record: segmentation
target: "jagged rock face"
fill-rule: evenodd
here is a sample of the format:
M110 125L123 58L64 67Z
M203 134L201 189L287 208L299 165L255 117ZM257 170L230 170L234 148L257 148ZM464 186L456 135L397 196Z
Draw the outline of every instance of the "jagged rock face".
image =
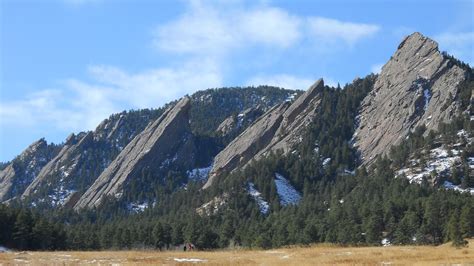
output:
M252 160L257 160L264 156L270 152L280 150L284 153L290 151L293 146L300 141L300 135L305 127L313 120L316 113L316 109L320 102L319 93L324 86L324 82L321 78L303 94L292 103L288 102L276 106L268 111L263 115L241 134L236 138L222 151L215 158L214 163L208 180L204 186L204 189L210 187L218 175L230 172L239 167L244 166Z
M421 125L426 125L428 130L436 130L440 123L448 121L461 112L459 103L453 99L457 94L458 86L465 78L466 71L444 56L439 52L437 43L417 32L405 38L388 63L384 65L381 72L377 78L374 88L364 100L361 106L358 127L355 133L355 145L361 153L361 159L364 164L372 162L377 155L385 154L391 145L398 144L412 130Z
M83 155L82 151L86 150L93 140L93 136L92 132L78 134L77 136L73 134L68 137L63 147L57 156L42 168L38 175L26 189L22 195L22 199L26 199L32 197L35 193L36 199L31 201L39 200L41 202L47 199L51 199L53 205L63 204L67 199L75 190L66 185L66 180L72 178L71 174L75 174L78 170L77 166L81 160ZM57 191L52 191L48 188L54 187ZM54 181L58 181L59 185Z
M159 118L148 126L129 143L117 157L97 179L91 187L87 190L74 207L76 209L97 207L106 196L120 197L124 185L128 180L139 176L143 168L157 171L171 162L175 165L188 169L193 167L195 150L192 136L189 124L189 117L190 99L186 97L177 103L174 107L170 108Z
M242 128L245 128L253 122L264 113L259 106L255 108L249 108L245 110L237 115L232 115L227 118L218 126L217 131L219 135L226 136L238 131Z
M77 200L111 162L130 141L135 136L161 111L157 110L141 110L143 111L125 112L113 115L109 118L104 120L93 132L81 133L77 135L71 134L67 139L59 154L46 165L23 193L22 198L32 202L34 206L38 203L47 203L47 205L56 206L74 205Z
M0 171L0 202L2 202L21 195L30 183L34 180L41 170L57 153L59 149L53 145L48 145L44 139L40 139L32 144L8 165L4 170Z
M144 130L147 125L154 121L164 112L166 107L175 105L176 101L168 104L163 108L138 110L118 113L113 115L101 122L93 132L84 132L77 135L71 134L66 140L61 149L57 148L55 155L46 162L43 169L39 168L35 175L28 180L15 196L21 196L23 201L40 208L74 206L77 201L135 136ZM194 122L193 132L197 136L196 144L200 152L196 154L196 166L208 165L221 148L221 145L229 142L256 119L263 111L297 92L263 86L255 88L236 88L200 91L194 94L191 99L190 120L192 126ZM245 119L236 119L235 127L219 141L223 141L222 144L206 134L214 132L223 119L233 113L245 113ZM6 165L3 170L3 180L10 180L16 170ZM176 170L187 170L181 169L170 160L167 167ZM4 181L0 186L9 187L8 182Z

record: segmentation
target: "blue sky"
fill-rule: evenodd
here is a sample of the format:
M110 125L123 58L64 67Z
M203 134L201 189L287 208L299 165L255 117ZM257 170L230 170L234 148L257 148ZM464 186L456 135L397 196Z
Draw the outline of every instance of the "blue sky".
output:
M389 59L404 36L417 30L438 41L441 48L473 66L474 60L474 1L333 1L236 1L79 0L1 0L0 5L0 161L11 160L32 142L42 137L56 143L62 142L69 133L92 129L112 113L133 109L158 107L169 101L205 88L267 84L296 89L306 89L316 78L323 77L328 84L343 84L376 71Z

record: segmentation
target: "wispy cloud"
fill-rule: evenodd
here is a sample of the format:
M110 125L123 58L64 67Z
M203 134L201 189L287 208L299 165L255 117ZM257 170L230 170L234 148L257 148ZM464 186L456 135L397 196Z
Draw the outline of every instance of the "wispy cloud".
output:
M231 53L238 49L242 49L254 46L263 46L283 49L292 48L305 41L310 41L314 43L342 41L346 45L353 45L362 39L370 37L380 30L379 25L336 20L331 18L294 15L282 9L265 5L260 5L248 7L237 4L221 5L198 1L193 1L186 12L175 20L163 25L158 25L154 31L153 45L160 51L189 54L221 55Z
M329 41L340 42L344 46L353 46L358 42L377 33L379 26L320 17L298 16L283 9L260 3L248 5L239 1L223 2L214 2L190 1L186 10L174 19L156 26L152 32L151 44L159 54L173 59L161 66L131 73L125 69L108 65L94 65L87 68L87 80L72 77L61 81L53 89L43 89L13 101L5 102L0 99L0 127L35 127L46 124L51 127L71 131L92 129L103 119L112 113L126 109L151 108L161 106L165 103L191 93L197 90L225 85L227 67L232 71L233 61L228 58L237 58L240 54L252 49L253 61L259 61L259 52L272 51L272 57L280 51L293 49L317 42ZM264 72L257 76L240 78L253 85L267 84L294 89L306 89L314 82L314 78L287 74L269 75ZM62 0L72 4L84 4L102 0ZM335 85L331 79L325 79L327 84ZM333 47L340 49L341 45Z
M0 103L0 127L18 127L22 128L33 127L47 124L54 128L62 130L77 131L92 129L112 113L121 111L125 109L152 108L160 107L165 103L179 98L198 89L205 89L211 87L217 87L221 85L221 76L216 69L205 69L194 63L190 63L178 69L166 68L152 69L137 73L129 73L114 66L92 66L87 70L92 81L88 82L75 79L62 80L58 85L59 89L44 89L28 95L23 99L15 101Z
M189 10L177 19L166 24L157 26L154 32L153 44L159 50L166 52L213 55L222 55L231 52L236 49L257 45L285 48L294 44L301 36L301 19L281 9L269 7L241 9L228 8L217 5L202 4L198 2L190 5Z
M372 36L380 30L380 26L373 24L356 23L352 22L347 22L329 18L319 17L310 17L308 19L309 33L315 36L319 39L325 41L343 41L349 45L353 45L362 39Z

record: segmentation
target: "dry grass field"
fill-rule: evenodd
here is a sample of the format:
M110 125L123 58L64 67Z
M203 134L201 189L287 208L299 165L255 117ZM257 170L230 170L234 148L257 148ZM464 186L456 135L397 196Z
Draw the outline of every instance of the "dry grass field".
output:
M436 247L428 246L403 246L381 247L341 247L326 245L317 245L310 247L296 247L271 250L255 250L184 252L129 251L79 252L20 252L0 253L0 265L175 265L180 264L184 265L199 264L222 265L474 265L474 238L468 247L457 249L448 244Z

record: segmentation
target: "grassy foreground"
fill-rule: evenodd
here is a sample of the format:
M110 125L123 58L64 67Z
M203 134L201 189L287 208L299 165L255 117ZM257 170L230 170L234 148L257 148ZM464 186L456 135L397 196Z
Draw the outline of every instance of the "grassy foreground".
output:
M435 247L431 246L403 246L381 247L342 247L323 245L317 245L310 247L298 247L259 251L255 250L184 252L131 251L76 252L22 252L0 253L0 265L21 265L25 264L36 265L76 265L80 264L97 265L166 265L184 264L239 265L329 265L337 264L342 265L362 264L367 265L388 265L392 264L401 265L474 265L474 242L472 238L468 247L457 249L448 244Z

